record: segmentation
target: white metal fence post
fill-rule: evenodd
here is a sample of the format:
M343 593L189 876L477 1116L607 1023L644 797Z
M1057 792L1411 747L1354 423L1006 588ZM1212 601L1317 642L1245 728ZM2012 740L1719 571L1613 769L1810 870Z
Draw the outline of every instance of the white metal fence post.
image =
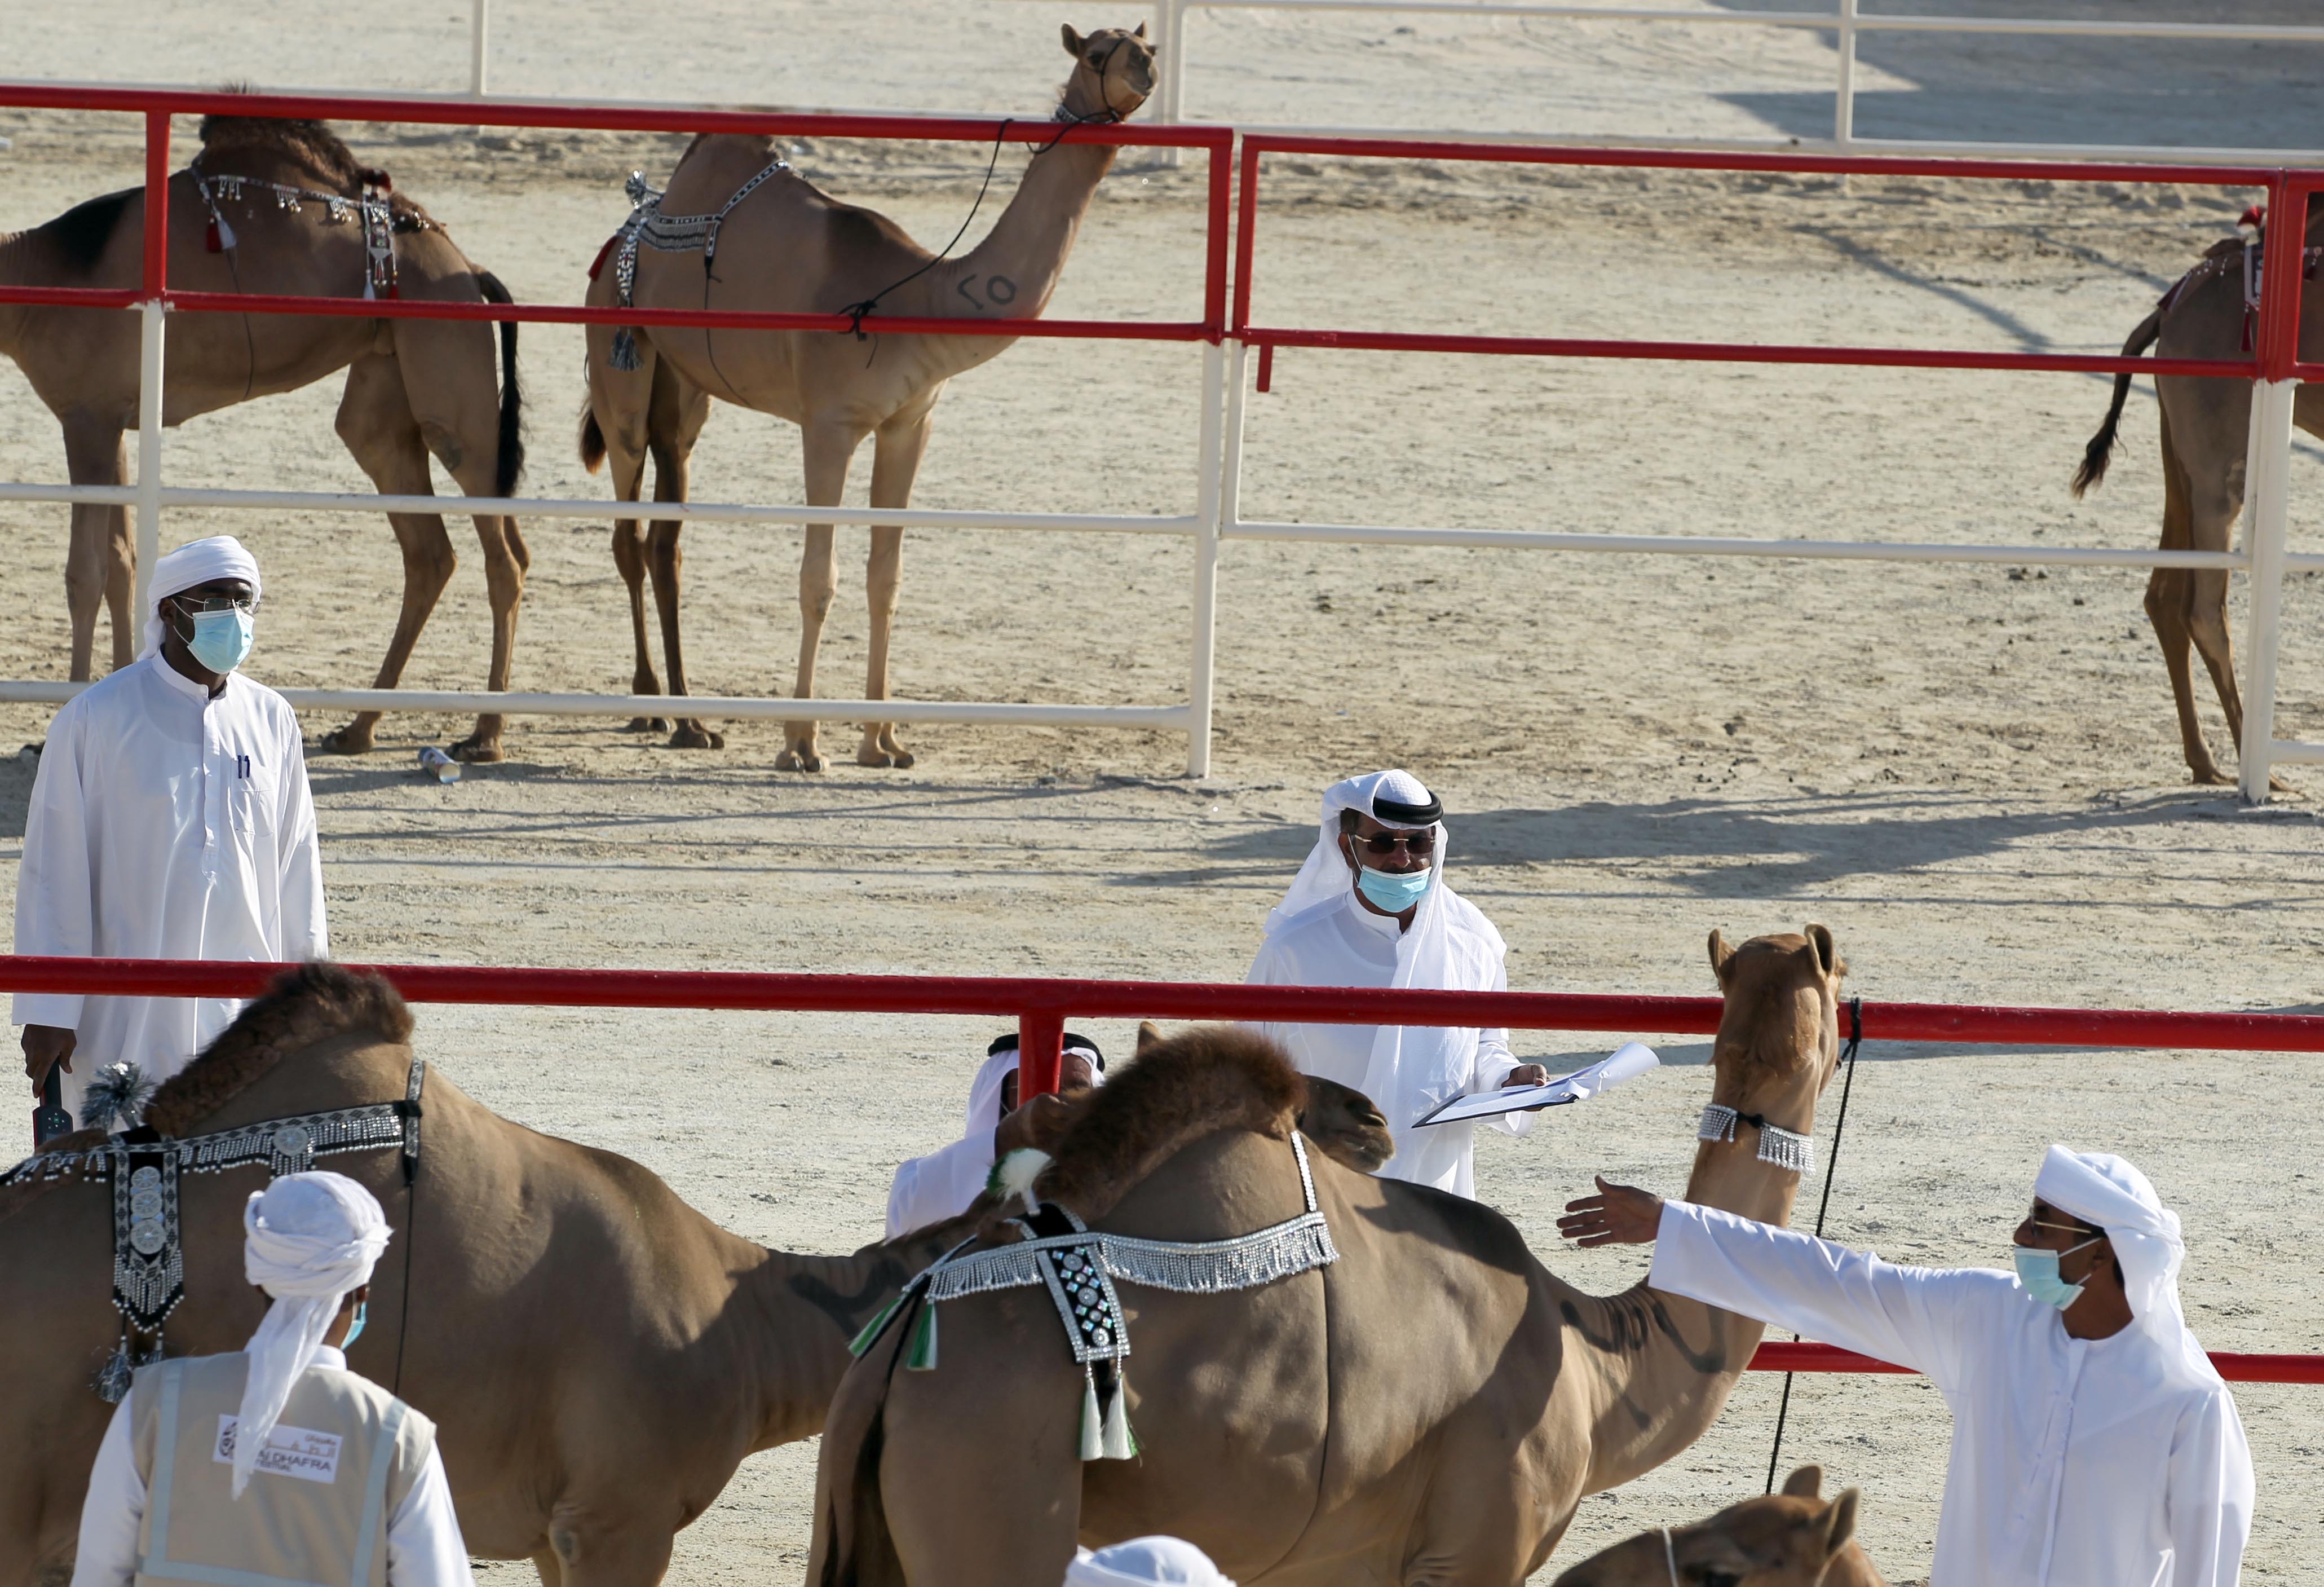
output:
M2254 383L2251 454L2256 465L2247 479L2246 495L2246 542L2250 558L2246 687L2240 751L2239 780L2244 798L2255 805L2267 801L2273 747L2282 587L2285 551L2289 460L2297 381L2259 381Z
M160 545L164 368L163 363L165 304L157 299L141 303L140 410L133 622L140 631L151 605L148 595Z
M1198 488L1190 651L1187 776L1199 779L1209 774L1214 686L1213 681L1216 623L1216 589L1222 493L1222 441L1225 350L1220 344L1205 344L1203 355L1201 418L1198 444Z
M487 81L488 0L471 0L471 67L468 91L471 97L481 97L485 94Z
M1849 153L1853 141L1853 106L1858 33L1858 0L1840 0L1838 41L1838 69L1834 121L1834 140L1838 153Z
M1159 21L1157 42L1161 70L1158 100L1155 120L1162 125L1177 125L1184 117L1185 64L1183 48L1185 15L1185 0L1157 0Z

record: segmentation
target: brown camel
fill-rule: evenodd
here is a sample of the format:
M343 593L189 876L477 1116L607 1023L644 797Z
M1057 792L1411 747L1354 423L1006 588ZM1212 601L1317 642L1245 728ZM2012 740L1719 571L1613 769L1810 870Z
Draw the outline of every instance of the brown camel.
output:
M987 362L1012 344L1014 337L876 335L878 314L1030 319L1050 299L1114 147L1069 143L1038 151L1014 198L983 242L958 260L936 257L881 214L837 201L780 162L778 137L732 134L698 137L678 163L659 208L664 216L707 216L734 205L714 232L715 256L636 247L633 302L649 308L844 314L876 303L864 326L871 341L828 332L711 332L704 329L590 328L580 455L592 473L609 455L617 498L638 501L647 456L654 458L656 501L687 499L689 457L714 396L801 426L807 504L839 504L854 453L867 434L875 441L870 501L874 509L908 507L936 401L949 379ZM659 693L648 650L642 589L650 565L672 695L687 693L679 629L679 522L618 520L613 553L630 592L637 693ZM1061 122L1119 121L1136 110L1154 87L1153 55L1142 23L1135 32L1062 32L1074 63L1056 112ZM866 699L888 698L890 642L900 578L901 528L873 528L868 566L870 644ZM818 644L837 584L831 525L808 525L800 577L801 636L794 697L812 697ZM911 766L891 724L865 724L856 760L866 766ZM788 723L781 769L821 771L816 723ZM595 307L620 302L620 234L601 257L586 300ZM673 747L721 747L724 739L691 718L676 723Z
M515 323L501 326L502 379L496 392L492 329L480 322L189 313L170 315L165 332L163 423L175 427L196 416L349 371L336 424L340 438L383 494L431 495L430 452L469 495L511 495L522 466ZM360 166L345 143L321 122L213 115L202 121L198 170L211 181L207 195L191 168L169 183L169 285L179 291L342 297L362 296L367 278L366 223L357 204L385 176ZM124 434L139 423L139 329L136 318L116 311L0 303L0 345L61 423L72 483L117 486L124 481ZM0 235L0 285L131 289L140 283L144 196L135 188L89 201L29 232ZM143 617L131 612L134 552L124 507L75 504L66 578L72 627L71 678L88 679L99 604L110 607L113 669L131 663ZM439 225L401 195L392 199L394 291L406 299L468 303L512 300L498 279L469 263ZM456 562L440 515L390 513L405 563L401 613L374 687L394 687ZM506 689L528 553L513 518L476 517L494 623L489 688ZM465 761L500 760L503 718L487 715L453 752ZM375 711L322 738L325 750L355 753L372 748Z
M2244 503L2253 390L2246 380L2176 375L2156 375L2164 496L2162 549L2229 550L2232 529ZM2173 692L2186 762L2196 784L2234 783L2214 762L2197 716L2190 664L2190 643L2209 669L2232 740L2240 753L2243 719L2227 614L2228 575L2225 570L2154 568L2148 581L2144 607L2160 641ZM2152 345L2160 358L2233 360L2248 355L2257 316L2246 312L2244 243L2225 238L2178 282L2123 346L2125 356L2139 356ZM2126 371L2116 375L2106 422L2089 442L2070 488L2077 498L2105 479L2132 378ZM2324 358L2324 281L2310 278L2301 288L2300 356L2304 362ZM2324 390L2302 384L2294 396L2294 422L2310 434L2324 438ZM2324 241L2324 205L2310 209L2305 239L2311 249ZM2290 791L2282 780L2271 780L2277 791Z
M394 1148L318 1158L377 1195L395 1233L372 1283L371 1320L351 1363L436 1419L464 1535L476 1555L534 1559L547 1587L650 1587L663 1576L675 1531L709 1507L745 1454L819 1433L853 1334L919 1269L973 1224L957 1222L839 1258L770 1250L724 1232L633 1161L512 1125L470 1099L440 1070L424 1080L420 1170L407 1189ZM69 1178L0 1188L0 1587L60 1587L69 1578L85 1481L111 1409L90 1390L121 1330L111 1303L111 1187ZM404 1097L411 1056L410 1011L385 982L316 965L289 977L153 1097L145 1123L171 1137ZM263 1310L242 1276L240 1208L265 1174L254 1167L180 1179L186 1297L165 1328L171 1355L240 1350ZM1338 1088L1307 1108L1319 1147L1361 1168L1386 1160L1386 1127L1360 1094ZM51 1147L78 1150L99 1139L87 1131Z
M1654 1529L1606 1549L1560 1574L1553 1587L1887 1587L1854 1537L1859 1491L1850 1488L1831 1501L1821 1499L1821 1468L1810 1464L1793 1472L1779 1494L1746 1499L1692 1526Z
M936 1370L898 1370L907 1338L927 1342L918 1324L890 1328L849 1372L835 1400L820 1456L811 1582L822 1587L1001 1587L1057 1580L1074 1549L1158 1531L1194 1541L1242 1582L1510 1586L1545 1561L1583 1495L1625 1482L1686 1447L1713 1421L1763 1333L1760 1324L1638 1286L1609 1298L1586 1296L1546 1272L1507 1219L1481 1204L1422 1186L1356 1176L1318 1161L1313 1176L1338 1259L1253 1289L1200 1295L1127 1284L1129 1417L1140 1448L1134 1460L1080 1461L1084 1383L1047 1290L1007 1287L943 1303ZM1288 1066L1278 1051L1250 1035L1199 1031L1152 1050L1100 1092L1036 1185L1109 1232L1183 1242L1239 1236L1296 1215L1303 1195L1285 1134ZM1836 1060L1840 960L1826 929L1710 947L1726 1005L1714 1048L1713 1101L1804 1133ZM1788 1219L1799 1175L1757 1157L1757 1124L1746 1121L1730 1140L1697 1143L1688 1198L1779 1223ZM1245 1075L1239 1092L1219 1078L1231 1066Z

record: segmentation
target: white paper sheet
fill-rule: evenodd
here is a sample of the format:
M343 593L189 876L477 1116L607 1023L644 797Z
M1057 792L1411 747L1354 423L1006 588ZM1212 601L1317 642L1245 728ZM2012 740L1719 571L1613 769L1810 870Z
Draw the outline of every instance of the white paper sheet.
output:
M1416 1127L1479 1119L1526 1109L1569 1104L1594 1097L1660 1065L1657 1054L1641 1043L1627 1043L1605 1060L1539 1085L1519 1085L1452 1098L1416 1122Z

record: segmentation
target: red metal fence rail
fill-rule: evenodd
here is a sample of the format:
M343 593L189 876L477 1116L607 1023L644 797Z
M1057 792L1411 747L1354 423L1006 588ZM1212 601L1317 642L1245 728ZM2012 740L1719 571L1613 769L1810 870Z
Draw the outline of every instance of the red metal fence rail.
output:
M1708 1034L1717 1029L1721 1005L1717 998L1279 987L1219 983L1102 981L1055 978L864 975L409 965L354 966L383 975L413 1002L970 1015L1018 1018L1028 1093L1056 1089L1062 1029L1069 1017L1470 1025L1640 1034ZM1866 1001L1860 1014L1866 1038L1977 1044L2324 1052L2324 1016L1986 1007ZM254 997L291 964L56 957L0 955L0 992L35 991L103 995ZM1750 1366L1760 1370L1895 1373L1909 1370L1820 1343L1762 1343ZM2211 1360L2229 1380L2324 1384L2324 1355L2215 1352Z

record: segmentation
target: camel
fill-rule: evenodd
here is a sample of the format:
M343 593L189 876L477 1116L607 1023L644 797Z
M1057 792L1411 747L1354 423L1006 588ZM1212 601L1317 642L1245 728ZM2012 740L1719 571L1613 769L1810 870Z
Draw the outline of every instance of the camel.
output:
M1788 1477L1780 1494L1751 1498L1692 1526L1650 1530L1600 1552L1557 1576L1554 1587L1887 1587L1854 1537L1859 1493L1850 1488L1831 1501L1821 1499L1821 1469L1808 1464Z
M745 1454L818 1434L854 1333L917 1271L974 1224L957 1221L836 1258L768 1250L724 1232L633 1161L509 1123L432 1067L424 1080L418 1178L408 1188L393 1147L317 1158L367 1185L388 1214L394 1237L373 1279L369 1324L350 1363L434 1417L466 1541L475 1555L534 1560L546 1587L651 1587L663 1577L675 1532L709 1507ZM111 1302L112 1188L70 1177L0 1187L0 1587L60 1587L69 1577L86 1479L111 1410L90 1389L122 1329ZM320 964L289 975L150 1103L144 1123L171 1138L405 1096L412 1055L410 1011L384 981ZM264 1309L242 1276L240 1208L265 1179L263 1166L180 1178L186 1298L165 1325L171 1355L240 1350ZM1369 1101L1342 1087L1308 1103L1308 1128L1343 1161L1377 1167L1393 1147ZM82 1150L102 1139L86 1130L49 1149Z
M511 495L523 464L515 323L500 327L501 380L496 392L492 329L480 322L183 312L169 316L165 334L164 425L348 372L336 429L382 494L430 495L430 452L470 495ZM197 165L170 178L168 282L174 291L346 297L363 295L368 276L364 191L386 189L385 173L364 169L323 122L211 115L202 122ZM124 481L124 433L139 423L138 321L118 311L0 303L0 344L61 424L72 483L117 486ZM144 205L142 188L95 198L31 231L0 235L0 285L125 289L140 282ZM143 615L130 612L135 557L124 507L75 504L65 582L72 627L70 678L89 679L99 604L109 607L114 669L131 663ZM403 298L465 303L512 301L499 280L472 264L419 206L398 195L391 199L393 266L385 286ZM390 513L405 564L401 612L374 687L393 687L456 562L440 515ZM513 518L477 516L493 620L490 689L506 689L528 553ZM502 759L503 717L486 715L452 752L468 761ZM322 737L324 750L350 754L372 748L376 711Z
M646 457L654 458L656 501L686 500L690 454L715 397L789 420L802 429L806 503L839 504L854 453L868 434L875 444L869 500L873 508L907 508L944 384L1001 354L1015 337L877 335L878 314L1031 319L1047 305L1114 147L1061 143L1038 149L1013 198L985 240L958 260L929 254L884 215L835 200L782 162L775 135L699 136L680 160L659 208L666 217L724 215L711 235L715 255L634 246L634 302L645 308L855 314L870 340L821 331L715 333L699 328L590 327L580 456L591 473L608 458L618 500L639 501ZM648 651L642 587L650 566L671 695L687 693L679 631L680 521L653 521L649 534L627 518L613 524L613 558L629 591L638 693L660 693ZM1056 117L1068 125L1126 119L1154 88L1154 54L1142 23L1136 31L1062 32L1074 63ZM836 583L832 525L807 525L798 587L802 623L794 697L813 696L816 654ZM873 527L867 571L871 631L866 698L887 699L890 638L900 581L901 528ZM856 762L879 768L913 765L890 723L864 724ZM598 308L621 302L625 228L601 253L586 300ZM779 769L820 772L816 723L788 722ZM674 724L672 747L722 748L722 735L688 718ZM631 730L652 731L659 721L638 718Z
M2164 496L2162 549L2229 550L2233 526L2244 505L2252 392L2248 381L2183 375L2156 375ZM2225 570L2154 568L2148 580L2144 607L2161 643L2173 693L2185 760L2196 785L2233 784L2213 761L2197 716L2190 666L2190 643L2209 669L2232 740L2240 754L2244 722L2227 614L2228 575ZM2153 346L2161 358L2233 360L2249 354L2256 316L2246 312L2244 243L2223 238L2171 290L2123 345L2124 356L2138 356ZM2324 243L2324 205L2310 208L2306 231L2309 278L2301 290L2300 358L2324 359L2324 282L2314 279L2316 245ZM2126 371L2116 375L2110 407L2070 484L2077 498L2104 481L2133 376ZM2294 423L2310 434L2324 438L2324 390L2302 384L2294 396ZM2276 791L2291 791L2280 779L2273 779Z
M820 1587L991 1587L1057 1579L1075 1548L1157 1532L1188 1538L1244 1583L1516 1584L1545 1562L1584 1496L1627 1481L1688 1446L1715 1418L1761 1338L1761 1324L1637 1286L1612 1297L1587 1296L1544 1269L1508 1220L1486 1206L1423 1186L1360 1176L1316 1160L1312 1176L1338 1259L1254 1288L1203 1295L1122 1284L1130 1354L1124 1364L1135 1458L1081 1461L1084 1374L1063 1340L1056 1304L1042 1287L995 1289L943 1302L936 1370L899 1370L908 1341L934 1342L922 1323L890 1327L848 1372L835 1398L820 1453L810 1582ZM1236 1237L1297 1215L1304 1195L1285 1134L1294 1077L1279 1050L1246 1033L1196 1031L1147 1052L1100 1091L1030 1187L1109 1232L1179 1242ZM1836 1062L1840 962L1829 930L1814 927L1730 947L1714 930L1710 955L1726 1001L1714 1047L1712 1099L1745 1115L1729 1138L1697 1143L1687 1197L1757 1219L1787 1222L1799 1175L1757 1156L1758 1118L1804 1133ZM988 1219L982 1246L1007 1244L1010 1230ZM1230 1061L1245 1077L1239 1091L1219 1078Z

